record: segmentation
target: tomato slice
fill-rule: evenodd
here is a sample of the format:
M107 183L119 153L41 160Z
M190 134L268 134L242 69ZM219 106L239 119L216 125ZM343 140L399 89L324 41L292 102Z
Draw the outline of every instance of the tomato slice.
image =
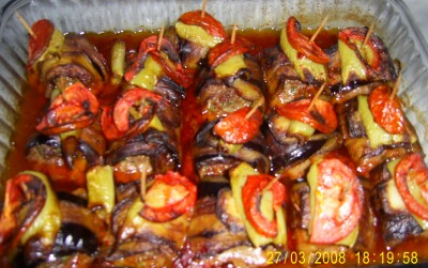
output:
M362 214L362 195L361 186L356 173L337 158L326 158L317 164L318 168L316 192L314 196L315 200L314 212L311 212L312 218L312 223L309 242L319 244L332 244L348 236L357 226Z
M102 108L101 120L101 124L103 133L107 140L111 141L116 140L122 137L125 133L120 131L116 126L114 122L113 115L113 109L107 106Z
M148 190L146 194L145 203L140 215L149 220L157 222L164 222L172 220L192 210L196 202L197 190L196 186L187 178L175 172L169 171L164 175L156 175L153 183Z
M42 19L34 23L31 28L34 34L34 38L31 34L30 36L29 43L29 57L28 62L30 66L39 58L48 47L53 34L55 30L54 25L50 21L46 19Z
M150 36L141 42L137 58L134 63L130 68L124 75L126 81L131 81L144 66L144 63L148 55L151 55L155 61L159 63L162 67L167 76L173 80L180 85L186 88L192 83L190 76L185 72L183 67L180 62L175 62L171 61L171 57L168 55L170 59L166 59L162 54L161 51L166 51L167 53L175 49L172 43L168 39L164 38L162 40L161 49L159 50L157 49L158 45L158 36Z
M218 37L226 39L227 38L227 34L222 24L211 15L210 14L205 12L204 17L201 16L201 10L194 10L196 11L192 11L184 13L179 19L182 23L190 25L194 25L198 26L202 28L211 35L215 37Z
M366 37L366 32L357 31L355 28L348 28L341 31L338 36L339 40L343 42L350 48L355 51L359 51L364 60L366 64L375 69L381 68L381 59L380 52L378 47L373 41L370 36L363 49L361 45Z
M46 202L46 190L42 181L36 176L31 174L21 173L6 182L6 187L4 204L0 219L1 224L0 229L0 252L3 256L4 251L10 246L12 248L18 246L18 242L30 227L42 210Z
M404 133L405 129L405 122L404 115L399 101L394 95L394 99L390 99L391 90L385 85L380 85L373 90L370 95L368 99L369 106L374 118L375 122L380 125L383 129L392 134L400 134Z
M319 131L323 133L330 133L334 131L337 127L338 122L337 117L332 104L327 101L317 98L311 110L309 108L312 99L303 99L288 103L285 104L277 108L278 113L283 116L293 120L297 120L301 122L305 123L313 127Z
M139 88L135 88L128 91L121 96L114 107L113 114L113 120L116 127L119 132L127 133L127 132L131 131L134 126L140 129L144 129L150 121L151 117L153 113L153 106L158 102L162 100L162 97L148 90ZM131 115L131 108L135 108L137 112L140 116L140 119L136 119L131 127L130 119Z
M287 22L286 27L287 33L287 37L291 46L306 57L314 62L321 64L327 64L330 60L328 55L314 42L311 42L309 38L302 34L300 28L300 24L295 17L290 17Z
M88 88L79 82L77 82L64 90L63 93L58 95L51 104L46 114L35 128L40 132L48 135L52 135L75 129L83 128L91 124L94 120L99 109L99 104L97 99Z
M394 176L397 187L406 205L410 212L428 221L428 169L423 160L422 156L416 153L405 155L396 167ZM409 183L411 183L413 187L420 187L420 196L415 196L410 192Z
M252 175L248 176L245 184L242 190L242 195L245 214L251 224L256 230L259 233L267 237L275 237L277 234L277 227L276 218L272 221L268 220L261 212L259 203L261 198L262 191L271 181L275 179L274 177L262 174L260 175ZM283 184L277 181L272 184L268 190L272 191L273 195L273 204L272 204L274 211L277 211L285 200L285 188Z
M235 44L231 44L229 40L227 40L217 45L213 48L210 51L208 55L208 62L209 64L212 68L217 66L224 62L230 58L236 55L244 54L246 52L250 50L250 48L247 43L246 43L239 38L237 38L234 43Z
M252 108L245 107L234 112L221 119L214 127L214 133L219 136L225 141L229 143L240 144L247 142L254 138L257 134L262 123L262 116L261 112L257 109L247 120L245 117Z

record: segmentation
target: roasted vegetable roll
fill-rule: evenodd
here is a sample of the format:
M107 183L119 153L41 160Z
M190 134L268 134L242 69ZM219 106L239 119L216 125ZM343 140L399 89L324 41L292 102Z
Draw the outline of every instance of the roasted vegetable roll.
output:
M351 160L341 151L334 151L327 154L321 155L312 162L306 174L292 185L290 196L292 205L291 226L296 244L296 250L306 254L305 260L309 260L309 264L320 263L317 259L317 254L325 252L330 256L337 254L343 255L344 260L352 260L358 250L373 250L375 245L375 222L374 213L369 209L368 198L364 193L362 185Z
M90 168L104 163L104 157L106 150L106 142L101 132L101 128L97 122L89 126L79 129L67 131L54 135L47 135L40 133L35 134L27 143L26 152L27 159L34 170L45 173L52 181L53 185L56 190L72 190L80 187L84 187L86 182L85 175Z
M287 249L287 232L285 222L285 211L283 207L285 187L277 181L269 185L274 179L266 175L259 175L250 165L242 163L231 172L231 185L207 182L203 182L197 187L211 189L215 187L216 191L204 192L199 189L199 196L189 228L187 241L180 259L175 263L175 267L223 267L229 265L236 267L262 267L268 264L269 255L277 252L282 257Z
M414 129L405 116L397 97L390 98L392 90L388 85L382 84L374 89L369 95L362 95L338 106L339 123L341 132L343 136L345 145L352 159L356 164L358 172L363 176L368 177L370 171L388 159L402 156L410 152L420 152L421 148Z
M205 59L210 49L220 43L227 39L227 35L223 25L208 13L197 10L184 13L175 24L172 30L177 34L179 38L178 42L180 47L181 54L181 58L185 67L192 70L196 70L201 60Z
M185 177L173 172L168 172L164 175L157 175L149 185L145 193L142 192L120 202L115 208L113 214L113 231L116 237L116 242L114 246L101 252L99 259L101 266L110 267L170 267L182 248L184 243L196 200L197 193L196 186Z
M70 34L64 36L50 21L43 19L33 24L32 29L36 37L30 37L29 46L29 56L27 68L29 71L30 79L35 79L41 81L43 85L43 92L47 98L52 98L52 94L56 95L64 89L64 84L63 80L69 83L73 83L78 80L96 94L102 90L104 83L108 78L108 72L105 58L98 51L94 45L92 44L82 35Z
M263 138L260 131L260 126L262 122L262 115L265 108L265 99L261 69L257 61L249 52L251 48L248 42L238 38L232 45L228 40L212 48L208 56L208 65L201 70L197 79L200 83L197 89L197 100L202 114L206 123L201 126L195 138L193 153L195 161L196 171L202 181L212 181L227 180L229 169L243 161L251 164L262 173L266 173L269 168L269 161L264 153Z
M70 194L65 194L63 198L55 193L50 185L48 178L41 173L29 171L24 171L7 182L7 189L4 206L1 216L2 225L0 229L0 250L2 255L6 253L13 263L20 267L66 267L72 263L77 264L81 267L90 267L98 248L111 245L113 238L106 227L103 221L87 209L85 200Z
M292 91L284 88L283 92L278 95L274 95L271 100L271 110L268 114L264 128L263 128L268 150L268 154L272 162L272 172L284 178L293 180L302 176L305 169L309 167L311 156L331 150L338 146L342 141L340 136L335 132L338 123L335 111L330 99L325 96L314 97L309 93L313 87L305 85L296 81L291 83L298 85L299 90L303 93L301 98L294 96ZM305 94L312 97L305 98ZM289 101L282 101L285 99Z
M101 120L104 136L111 141L107 158L107 163L114 166L116 182L125 183L139 180L142 176L151 178L156 174L163 174L167 171L178 170L181 164L180 157L179 136L181 124L181 104L185 93L185 89L191 82L188 76L184 73L177 50L168 39L163 38L158 48L158 36L151 36L141 42L140 49L136 58L132 63L128 63L129 67L124 74L124 78L129 85L124 87L124 91L112 107L104 106Z
M416 153L411 153L398 158L392 159L373 170L370 178L375 184L371 193L379 218L384 240L388 247L395 247L410 237L420 236L422 239L421 244L428 242L428 237L426 234L428 230L428 206L427 193L428 169L425 164L421 155Z

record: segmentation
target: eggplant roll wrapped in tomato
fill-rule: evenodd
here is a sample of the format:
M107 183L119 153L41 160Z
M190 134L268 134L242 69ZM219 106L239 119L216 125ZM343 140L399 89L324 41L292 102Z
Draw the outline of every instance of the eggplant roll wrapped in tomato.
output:
M114 246L102 251L99 257L100 264L104 267L169 267L177 257L184 243L196 200L197 193L196 186L189 179L169 170L165 175L156 175L147 188L145 194L131 196L123 200L115 207L112 220L113 224L113 231L117 241Z
M211 49L208 58L208 65L201 68L198 79L199 85L197 89L197 100L205 121L198 131L194 144L193 153L197 175L204 181L226 180L228 176L228 170L241 162L250 163L262 173L266 173L269 169L269 161L264 151L263 137L260 131L260 126L262 122L262 115L265 108L265 102L262 73L259 65L255 58L249 54L251 48L249 43L238 38L233 45L228 40Z
M30 36L29 45L29 56L27 68L29 72L30 79L36 79L42 82L43 86L42 90L47 98L52 98L52 95L56 95L61 92L64 86L64 81L69 84L79 81L97 95L102 90L104 83L108 78L108 71L105 59L102 54L97 51L96 47L87 40L84 36L73 34L63 35L49 20L43 19L33 24L32 30L36 35Z
M343 30L338 34L338 45L330 52L331 63L330 61L329 78L336 77L331 83L334 87L330 88L338 103L345 102L358 95L363 94L368 94L376 87L370 85L380 82L384 82L395 81L397 77L396 70L400 66L395 66L386 47L381 38L372 32L369 37L363 45L369 30L365 28L350 27ZM341 83L336 81L340 73Z
M108 164L114 166L116 182L123 183L139 180L143 173L151 177L155 174L162 174L169 170L177 170L180 166L180 153L178 143L181 124L181 103L185 93L185 88L191 83L188 77L184 72L178 54L171 42L167 39L163 39L159 50L157 50L158 42L158 36L152 36L144 39L141 43L137 58L130 66L124 75L125 80L129 84L112 107L104 107L101 120L104 134L111 143L106 159Z
M287 234L284 203L285 197L285 187L272 177L260 174L252 167L246 163L242 163L231 171L231 179L230 184L203 182L198 185L198 199L196 203L195 212L191 220L187 235L187 239L180 259L175 262L175 267L225 267L229 265L236 267L260 267L268 265L269 252L278 252L281 257L287 249Z
M283 92L279 95L274 95L271 100L271 109L267 116L266 122L263 128L267 146L268 154L272 162L272 172L284 178L293 180L303 176L305 171L310 165L312 156L329 151L335 148L342 142L336 130L338 122L334 108L328 97L324 96L315 97L309 92L313 92L316 87L303 84L300 81L296 80L292 82L302 92L309 96L309 98L292 96L292 92L284 88ZM282 97L289 100L288 102L283 101Z
M388 159L399 157L411 152L420 152L421 148L416 135L414 128L405 116L397 97L390 98L392 90L387 84L381 84L374 89L369 95L361 95L349 101L338 106L338 112L341 132L343 136L345 145L352 159L356 164L358 172L362 175L368 177L370 171Z
M413 240L409 243L418 243L419 246L427 248L426 244L428 241L428 201L427 194L428 170L422 156L417 153L411 153L391 160L379 166L371 172L371 178L374 182L374 186L371 193L379 218L384 240L387 246L400 248L400 244L405 246L407 238L418 236L421 240ZM426 255L420 257L427 257Z
M51 179L55 189L69 191L80 187L84 187L86 182L85 175L90 168L104 163L104 155L106 151L106 142L102 133L99 123L95 123L91 125L80 129L68 131L54 135L48 135L41 133L37 133L28 141L26 149L26 157L33 169L44 173Z
M280 39L280 45L263 51L261 60L265 81L267 81L270 109L267 116L266 123L263 129L268 147L268 153L272 162L272 171L279 176L290 179L296 179L303 176L310 163L309 157L320 152L325 152L335 147L340 141L336 134L337 122L336 114L330 98L327 94L318 95L319 85L327 80L328 65L330 61L329 56L319 47L300 32L300 25L294 17L290 17L281 32Z
M227 39L227 34L222 24L213 17L213 16L206 12L202 15L201 9L193 11L187 12L180 16L180 17L173 27L168 35L173 35L178 36L174 42L180 47L179 50L181 54L181 58L184 66L189 69L195 71L198 67L206 58L210 49Z
M355 257L354 254L359 250L373 250L375 245L374 213L370 210L367 203L368 199L364 194L362 185L351 160L342 151L334 151L320 156L311 164L306 175L294 183L291 187L290 197L292 205L291 226L296 244L296 250L306 253L306 260L316 261L315 253L324 251L336 253L346 259Z
M9 263L13 263L18 267L69 267L74 264L83 267L90 267L94 259L95 254L100 247L112 245L113 240L111 235L103 222L94 214L89 211L86 206L86 200L70 194L57 195L53 190L47 177L41 173L30 171L23 171L7 182L5 200L1 216L0 239L0 252L2 256L9 256Z

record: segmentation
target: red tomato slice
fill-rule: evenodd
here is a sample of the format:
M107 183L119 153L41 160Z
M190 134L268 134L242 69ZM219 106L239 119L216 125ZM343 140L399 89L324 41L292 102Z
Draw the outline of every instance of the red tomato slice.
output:
M43 53L49 45L50 41L55 29L54 25L48 20L43 19L34 23L31 28L35 36L35 37L30 35L29 44L29 56L28 63L30 67Z
M211 15L210 14L205 12L204 17L201 17L201 10L194 10L196 11L191 11L183 14L179 19L182 23L190 25L195 25L201 27L211 35L215 37L218 37L226 39L227 38L227 34L222 24L218 21Z
M107 140L111 141L116 140L122 137L125 133L120 131L119 130L116 126L114 122L113 115L113 109L110 107L104 107L102 110L101 120L101 124L103 133Z
M371 56L370 60L366 57L364 52L360 48L360 46L366 37L365 33L357 31L353 28L349 28L341 31L338 36L339 40L343 42L350 48L355 51L358 50L363 57L367 64L372 68L381 68L381 61L380 52L374 42L369 38L365 45L364 49L371 49Z
M287 37L291 46L306 57L314 62L321 64L327 64L330 60L328 55L314 42L310 42L310 39L304 35L300 31L300 24L295 17L290 17L287 22L286 27L287 33Z
M0 251L2 255L8 247L12 248L17 246L21 238L31 226L44 207L46 199L46 189L43 188L44 184L37 176L23 173L21 173L6 182L6 187L4 204L0 219L1 224L0 229Z
M154 103L161 101L162 97L146 89L136 88L130 90L123 94L117 102L114 108L113 113L113 118L114 122L119 132L127 133L131 128L129 117L130 117L130 110L132 106L138 106L138 112L144 117L151 112L152 107ZM144 100L147 100L152 103L152 105L141 107L138 103Z
M48 135L58 134L67 131L75 129L83 128L91 124L95 118L99 108L99 104L97 99L88 88L79 82L77 82L64 90L63 93L58 95L51 104L46 114L42 119L42 120L36 127L37 130Z
M168 39L164 38L162 40L161 48L158 52L158 36L150 36L141 42L137 58L134 63L130 68L124 75L126 81L130 81L137 75L139 71L143 69L145 60L146 60L148 55L150 55L161 65L167 76L173 80L180 85L186 88L192 83L190 76L185 72L183 67L180 62L172 62L171 60L167 61L160 52L161 51L165 51L167 52L175 49L172 43Z
M249 119L245 119L246 116L251 109L247 107L238 110L228 115L224 118L219 121L214 127L214 133L219 136L225 141L229 143L240 144L247 142L254 138L257 134L262 123L262 114L258 109Z
M334 131L337 127L337 117L332 104L327 101L317 98L311 110L308 109L312 100L310 99L303 99L296 101L284 104L283 106L277 108L278 113L283 116L293 120L297 120L301 122L305 123L313 127L319 131L323 133L330 133Z
M219 65L227 60L232 57L236 55L244 54L246 52L250 50L250 48L247 43L246 43L242 41L239 38L235 40L234 44L231 44L229 40L227 40L217 45L213 48L210 51L208 55L208 61L209 65L213 68Z
M192 210L196 202L197 190L196 186L188 179L175 172L169 171L164 175L156 175L153 183L148 190L146 194L146 202L140 214L143 217L149 220L157 222L164 222L172 220ZM151 202L156 198L156 202ZM159 204L164 204L161 206L156 206ZM157 204L155 206L149 204ZM159 193L163 193L160 196Z
M264 217L260 210L260 206L259 204L262 191L274 178L268 175L249 175L242 191L242 195L245 214L249 221L256 230L259 233L267 237L275 237L277 234L277 226L276 219L271 221ZM283 184L277 181L271 185L269 189L273 194L273 208L276 212L285 200L285 188Z
M397 165L395 171L395 181L398 189L409 211L418 216L428 221L428 169L426 165L423 160L422 156L416 153L414 153L405 156ZM408 182L414 182L415 187L420 187L421 192L421 196L413 196L409 189Z
M405 129L405 123L404 114L398 99L394 95L394 99L390 99L390 95L391 93L388 87L384 85L382 85L375 88L371 93L368 99L369 106L374 118L375 122L380 125L383 129L392 134L400 134L404 133Z
M352 232L357 226L362 214L362 195L361 186L356 173L337 158L327 158L318 163L318 173L315 199L315 206L314 211L310 214L314 217L312 220L312 225L309 242L319 244L332 244L344 238Z

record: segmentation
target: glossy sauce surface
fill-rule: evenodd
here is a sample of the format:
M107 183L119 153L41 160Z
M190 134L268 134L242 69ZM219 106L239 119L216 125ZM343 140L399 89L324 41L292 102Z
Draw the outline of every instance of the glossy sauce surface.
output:
M35 126L42 115L47 102L40 89L42 85L36 81L31 81L23 87L24 97L20 107L21 114L16 123L16 131L12 138L13 146L7 158L6 169L2 178L2 182L20 172L31 168L25 156L25 147L31 136L35 134ZM203 122L196 100L194 88L190 87L187 92L183 104L183 124L181 134L182 168L181 172L197 182L197 177L193 170L193 164L191 146L195 133ZM141 40L157 32L144 32L140 33L124 32L117 34L110 33L94 34L85 34L88 38L106 58L109 66L110 62L110 51L115 39L122 39L126 44L127 50L138 50ZM271 30L260 31L254 30L238 31L237 35L245 37L255 44L259 52L266 48L279 44L279 32ZM428 259L428 245L424 239L410 239L393 251L394 263L403 262L403 256L406 251L409 255L413 252L418 252L418 263ZM367 263L363 262L364 249L359 258L347 259L344 266L355 265L388 265L392 255L387 256L388 251L381 241L381 235L378 231L375 238L378 242L376 252L371 252ZM299 254L294 248L294 242L292 237L293 229L289 234L290 253L286 256L279 256L273 253L271 260L275 267L291 267L308 266ZM316 41L322 48L328 48L337 42L337 30L321 32ZM101 105L111 104L121 92L116 88L107 84L100 98ZM327 267L336 266L340 263L334 263L330 261L317 267ZM292 205L288 205L289 210ZM331 253L328 257L332 258Z

